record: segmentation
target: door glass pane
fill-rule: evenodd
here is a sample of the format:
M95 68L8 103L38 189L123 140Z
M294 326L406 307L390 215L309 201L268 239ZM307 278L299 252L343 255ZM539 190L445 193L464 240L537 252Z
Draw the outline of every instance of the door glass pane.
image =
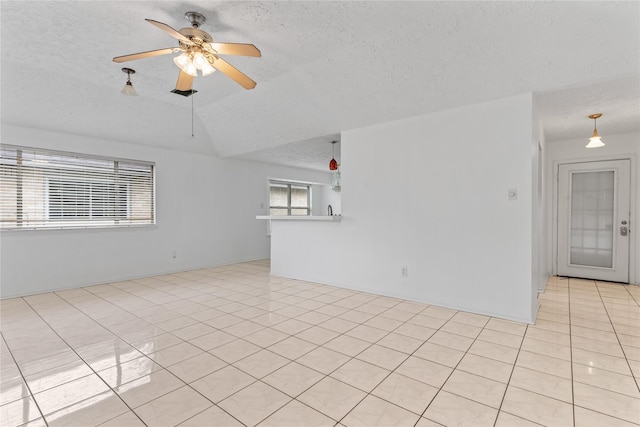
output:
M613 264L614 176L614 171L600 171L596 172L576 172L571 175L571 227L570 264L577 265L612 268Z

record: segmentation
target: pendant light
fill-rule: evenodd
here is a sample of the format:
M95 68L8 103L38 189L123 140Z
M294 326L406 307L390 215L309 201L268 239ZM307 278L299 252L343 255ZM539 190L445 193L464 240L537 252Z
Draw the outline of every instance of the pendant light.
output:
M594 120L594 130L592 136L589 140L589 142L586 146L586 148L597 148L605 146L605 145L602 141L600 136L598 134L596 126L596 120L603 115L600 113L595 113L597 114L592 114L588 116L589 118Z
M137 96L138 94L134 87L133 86L130 79L130 75L135 73L135 70L134 70L130 68L122 68L122 71L128 75L126 85L122 88L121 92L122 94L132 96Z
M335 144L338 142L334 140L335 141L331 141L332 147L332 158L329 164L329 171L333 171L332 178L331 187L333 191L340 192L341 190L340 174L338 162L335 159Z
M338 163L335 159L335 144L338 142L336 141L331 141L332 147L332 158L330 162L329 163L329 170L334 171L338 170Z

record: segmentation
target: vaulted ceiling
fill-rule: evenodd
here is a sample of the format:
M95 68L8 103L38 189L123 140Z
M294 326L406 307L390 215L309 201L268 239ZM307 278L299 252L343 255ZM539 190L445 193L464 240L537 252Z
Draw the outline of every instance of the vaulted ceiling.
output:
M640 131L640 2L525 2L345 1L339 2L145 1L1 1L1 122L155 146L319 168L325 167L331 153L331 142L344 130L527 92L535 92L547 140L587 137L592 125L586 116L597 111L605 114L597 123L601 134ZM149 17L178 29L189 26L183 15L192 9L208 17L202 28L220 42L254 43L262 52L262 58L228 56L224 58L258 82L255 89L247 91L219 72L194 79L195 96L187 98L172 93L179 72L169 55L116 64L112 57L178 45L175 39L144 21ZM127 98L119 93L127 77L120 71L123 65L137 70L131 79L140 96Z

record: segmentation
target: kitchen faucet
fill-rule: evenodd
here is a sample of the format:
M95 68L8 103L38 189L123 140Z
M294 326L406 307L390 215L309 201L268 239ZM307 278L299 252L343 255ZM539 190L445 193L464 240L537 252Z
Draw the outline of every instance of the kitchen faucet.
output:
M328 214L329 216L333 216L332 206L329 203L328 208Z

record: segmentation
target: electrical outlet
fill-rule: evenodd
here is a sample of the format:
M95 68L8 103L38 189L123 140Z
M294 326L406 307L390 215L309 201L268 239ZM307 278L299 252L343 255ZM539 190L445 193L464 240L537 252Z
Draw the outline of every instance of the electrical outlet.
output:
M403 266L401 269L401 273L402 277L408 277L408 268L407 266Z
M175 250L174 249L171 253L173 259L177 258L177 251Z

